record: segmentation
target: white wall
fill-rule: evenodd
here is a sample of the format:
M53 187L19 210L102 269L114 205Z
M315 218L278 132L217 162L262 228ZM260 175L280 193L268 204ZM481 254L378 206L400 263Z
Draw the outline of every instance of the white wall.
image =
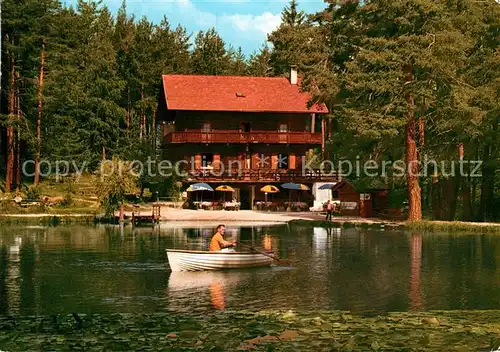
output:
M318 183L314 183L312 188L312 192L315 197L314 206L310 209L314 211L319 211L323 210L323 204L328 201L331 197L332 193L330 189L321 190L318 188L326 184L335 184L335 182L316 182Z

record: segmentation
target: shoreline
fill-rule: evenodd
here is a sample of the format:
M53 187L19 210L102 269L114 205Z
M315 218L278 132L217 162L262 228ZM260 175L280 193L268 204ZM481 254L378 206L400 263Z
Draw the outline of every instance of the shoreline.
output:
M484 233L500 233L500 223L490 223L468 222L423 220L418 222L398 221L392 221L388 219L334 216L331 221L325 220L325 215L317 212L274 212L243 210L236 211L212 210L194 210L167 208L161 208L160 227L187 227L202 224L206 226L222 223L241 226L272 225L286 224L298 226L308 226L354 228L368 228L390 230L441 231ZM53 224L74 223L95 224L100 222L95 214L75 213L40 213L38 214L0 214L0 223L14 223L18 224L31 223ZM150 208L141 208L141 213L145 214L150 212ZM131 216L132 211L125 211L125 216Z

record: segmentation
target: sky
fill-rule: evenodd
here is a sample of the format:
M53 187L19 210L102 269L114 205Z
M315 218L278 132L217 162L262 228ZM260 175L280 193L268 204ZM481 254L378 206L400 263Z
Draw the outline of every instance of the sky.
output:
M199 30L205 30L214 27L226 43L233 45L235 49L241 46L243 53L247 56L264 45L268 33L272 32L281 23L281 11L288 4L289 0L127 0L127 13L135 15L136 20L144 16L157 25L165 14L171 26L174 28L179 24L186 28L188 32L192 34L192 40ZM325 7L323 0L298 0L299 9L309 13L317 12ZM103 0L103 4L107 6L115 16L117 9L122 5L122 0ZM61 0L66 5L76 5L77 0Z

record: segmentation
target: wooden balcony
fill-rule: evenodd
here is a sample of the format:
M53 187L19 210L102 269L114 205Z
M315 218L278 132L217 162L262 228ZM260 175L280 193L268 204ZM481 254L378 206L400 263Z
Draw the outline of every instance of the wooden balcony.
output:
M163 137L163 144L174 143L216 143L227 144L231 143L235 144L244 143L284 144L316 144L320 145L322 142L322 137L321 133L300 132L287 132L261 131L243 132L227 130L216 130L209 132L203 132L199 130L188 130L183 132L171 132Z
M300 183L323 182L338 182L338 175L334 172L322 170L309 170L305 171L297 170L257 169L244 169L244 170L229 172L221 172L217 170L190 170L188 173L187 181L198 182L231 182L242 183L259 182L263 183L274 182L293 182Z

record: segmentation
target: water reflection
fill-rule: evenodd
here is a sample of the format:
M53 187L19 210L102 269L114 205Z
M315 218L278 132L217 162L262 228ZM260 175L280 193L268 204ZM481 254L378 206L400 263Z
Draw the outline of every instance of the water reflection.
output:
M362 314L374 314L398 310L447 309L485 309L500 308L500 268L496 265L500 255L500 238L496 236L407 233L400 232L289 226L227 227L228 238L274 252L281 258L293 258L294 268L276 267L232 272L172 273L167 270L165 248L207 249L209 240L215 229L211 227L146 227L70 226L48 227L4 226L0 231L0 314L46 314L72 312L139 312L170 311L201 314L217 310L232 309L340 309Z
M420 268L421 270L422 247L422 235L418 234L411 234L411 263L410 286L409 295L411 310L419 310L423 308L423 303L421 290L420 285L421 279L421 275Z
M211 283L210 288L211 301L214 308L219 310L223 310L225 308L224 289L222 284L221 281L216 280Z
M11 314L15 314L19 313L20 303L20 285L21 281L20 272L20 267L21 263L20 257L20 253L22 242L22 237L16 236L14 239L14 243L8 247L8 264L6 281L7 295L8 299L7 304L7 313Z
M267 251L270 251L272 248L272 237L270 235L266 234L265 234L263 238L262 243L263 248Z
M224 310L226 307L226 293L234 289L240 280L245 277L245 271L231 271L227 272L221 271L206 271L202 272L170 272L168 279L168 285L165 294L169 303L169 308L178 311L190 311L191 307L199 305L201 298L209 294L209 300L212 307L217 310Z

